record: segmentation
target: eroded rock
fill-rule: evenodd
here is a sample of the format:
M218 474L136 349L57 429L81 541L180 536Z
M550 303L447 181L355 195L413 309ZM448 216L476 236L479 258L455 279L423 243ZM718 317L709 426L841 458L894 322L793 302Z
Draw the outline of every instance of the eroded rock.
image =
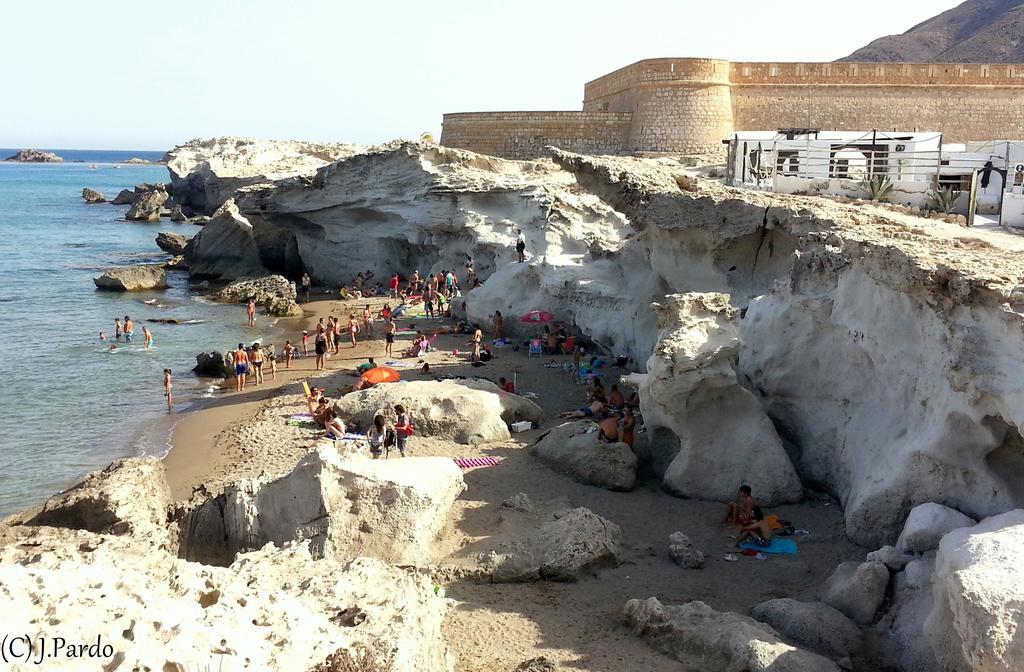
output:
M242 277L257 277L269 274L262 262L251 224L240 214L233 200L228 200L190 241L185 252L192 274L198 276L218 277L231 280Z
M829 660L817 654L794 647L784 642L776 631L770 627L753 619L733 613L716 611L703 602L695 601L680 605L664 605L656 598L652 597L645 600L634 599L627 602L624 610L627 623L654 648L680 661L684 668L709 672L839 672L839 668Z
M44 163L51 162L62 162L65 160L54 153L41 151L34 149L21 149L14 155L7 157L4 161L21 162Z
M339 417L357 419L363 427L370 426L375 415L394 416L393 406L400 404L406 409L417 434L445 439L465 444L476 444L506 441L511 437L508 426L513 422L526 420L533 421L541 419L543 412L536 404L526 398L501 391L497 385L488 381L467 379L455 381L415 381L399 384L384 384L345 395L336 401L334 408Z
M280 317L301 316L303 312L296 302L296 292L294 284L281 275L271 275L259 278L239 280L230 284L215 295L216 300L235 303L246 303L251 299L264 308L267 314Z
M605 443L598 440L598 434L594 423L589 420L562 424L551 431L534 445L531 452L554 469L566 473L578 481L615 491L629 491L635 487L638 465L636 455L626 443Z
M158 189L154 189L135 194L132 199L131 206L125 215L125 220L154 222L159 221L164 203L167 201L168 196L165 191Z
M110 203L114 205L123 205L131 203L135 195L134 191L127 189L122 189L114 198L110 200Z
M821 601L841 612L858 625L870 625L884 599L890 576L887 567L880 562L870 562L860 563L850 562L840 563L826 581L820 592Z
M700 569L704 567L705 561L703 553L695 547L687 536L681 532L674 532L669 537L669 556L676 564L688 569Z
M852 656L858 653L863 643L863 636L859 628L839 611L820 602L802 602L788 598L780 598L757 604L750 613L753 618L770 626L783 635L788 641L828 657L834 660Z
M100 276L93 279L96 287L103 290L122 291L134 292L155 289L166 289L168 285L164 266L160 264L144 264L140 265L113 268L106 271Z
M956 510L936 503L926 503L916 506L911 510L895 548L905 553L920 554L938 548L940 540L948 533L956 529L976 525L976 520Z
M169 254L176 255L183 255L189 239L187 237L180 234L168 232L160 232L155 240L158 247Z
M88 188L83 188L82 193L83 199L88 203L102 203L106 202L105 196L99 191Z

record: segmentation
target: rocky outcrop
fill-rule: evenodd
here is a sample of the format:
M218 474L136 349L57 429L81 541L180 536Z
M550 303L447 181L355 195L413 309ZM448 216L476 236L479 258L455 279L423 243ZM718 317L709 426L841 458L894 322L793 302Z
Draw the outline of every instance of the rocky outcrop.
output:
M132 199L131 206L125 215L125 220L136 221L145 221L152 222L159 221L164 203L167 201L168 196L165 191L158 189L155 189L135 194Z
M134 539L39 527L18 542L0 548L0 604L4 605L4 624L14 632L37 632L40 624L59 617L62 636L68 642L107 645L83 666L85 656L50 659L44 667L57 670L107 669L148 670L254 669L278 672L304 670L341 648L364 647L377 654L381 672L452 672L452 664L440 630L452 602L435 596L429 574L394 567L370 558L315 560L303 544L281 550L270 547L244 555L229 567L212 567L182 560L165 551L138 544Z
M695 547L688 537L681 532L674 532L669 537L669 557L678 565L687 569L700 569L704 567L705 561L703 553Z
M251 299L264 308L268 315L281 317L298 316L303 315L303 310L296 304L296 292L294 284L279 274L264 277L233 282L216 294L214 298L219 301L234 303L246 303Z
M171 503L170 491L166 481L164 463L152 457L123 459L87 476L85 480L72 488L47 500L38 511L24 524L83 530L108 535L132 535L141 543L169 547L170 538L166 528L167 513Z
M15 154L4 159L5 161L18 162L46 163L51 162L64 162L63 158L51 152L46 152L34 149L22 149Z
M730 306L729 297L721 294L667 295L662 303L654 305L662 335L647 365L648 374L634 374L623 380L638 387L642 413L651 436L650 459L666 490L681 496L722 501L733 500L740 485L749 484L758 500L769 505L800 500L802 486L777 433L756 397L738 383L735 364L741 344L736 323L737 311Z
M377 413L394 418L394 406L400 404L404 406L418 435L440 438L466 444L480 444L510 440L509 424L519 421L538 421L544 413L536 404L526 398L501 391L497 385L488 381L467 379L455 381L414 381L401 384L381 384L369 389L350 393L337 400L333 408L340 418L357 420L363 428L369 426Z
M91 204L96 203L102 203L106 202L105 196L99 191L88 188L83 188L82 193L83 198L86 202Z
M110 200L110 203L114 205L122 205L131 204L135 194L132 190L126 189L122 189L114 198Z
M896 549L902 553L919 554L936 549L944 536L955 529L974 526L976 521L954 509L935 503L926 503L914 507L908 516L902 532L896 544Z
M174 204L170 211L169 218L171 221L178 222L184 222L188 221L188 217L183 207L179 204Z
M184 254L193 275L232 280L243 277L264 276L270 274L262 262L251 224L241 215L233 200L228 200L190 241Z
M165 232L160 232L154 241L161 250L173 255L182 255L187 245L189 238L180 234Z
M138 157L133 157L122 162L127 165L153 165L154 162Z
M820 602L802 602L788 598L780 598L757 604L750 613L753 618L774 628L787 640L797 645L836 660L850 657L858 653L863 643L863 636L859 628L842 613Z
M197 365L191 370L199 376L218 378L229 378L235 375L231 361L230 353L225 353L213 351L200 353L196 355Z
M228 487L221 496L178 514L182 557L211 564L230 564L238 553L258 549L271 542L279 547L289 543L308 541L313 557L350 557L368 555L399 564L428 564L435 555L435 538L445 524L453 503L465 488L461 471L450 458L411 457L400 460L372 460L359 456L340 456L332 444L325 444L306 456L289 474L273 481L247 480Z
M879 562L844 562L837 566L820 591L820 601L841 612L855 623L862 625L870 625L883 602L890 577L889 572L885 565Z
M348 144L258 140L250 138L221 137L209 139L195 139L171 149L163 158L171 175L171 189L176 201L201 213L210 214L232 196L236 190L248 185L301 176L312 176L317 169L328 163L349 157L362 150L361 146Z
M166 289L168 286L164 266L159 264L145 264L133 266L118 267L107 270L100 276L93 279L97 288L105 290L120 291L141 291L155 289Z
M531 452L553 468L569 475L578 481L615 491L628 491L633 489L636 482L638 465L636 456L626 443L605 443L598 440L597 426L592 421L580 421L560 425L543 436L533 447Z
M633 599L625 604L625 621L654 648L681 662L684 668L710 672L839 672L839 667L824 657L792 646L784 642L779 634L769 626L739 614L716 611L703 602L695 601L680 605L664 605L656 598L652 597L645 600Z
M924 625L924 631L942 669L968 672L1008 672L1024 669L1024 567L1020 560L1024 552L1024 510L1016 510L984 520L974 527L957 529L947 534L940 543L932 579L934 606Z
M495 530L491 538L491 549L475 555L477 566L475 573L497 583L529 582L543 579L558 582L570 582L578 580L582 575L592 573L604 567L615 566L619 560L621 533L620 527L585 508L570 508L560 503L535 503L521 493L511 505L502 507L501 529Z
M909 561L903 570L896 574L892 581L893 587L886 612L875 627L879 641L888 658L898 663L901 672L933 672L940 669L931 644L924 632L924 625L934 606L932 579L936 560L928 557Z

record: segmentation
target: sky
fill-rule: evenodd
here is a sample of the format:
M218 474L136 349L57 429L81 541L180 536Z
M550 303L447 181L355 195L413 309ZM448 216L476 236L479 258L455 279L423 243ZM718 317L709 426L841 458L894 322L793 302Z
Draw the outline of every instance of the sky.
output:
M488 0L358 0L179 0L172 2L105 0L39 0L5 3L0 58L0 147L164 150L191 138L222 135L369 143L440 133L443 112L581 109L584 82L643 58L690 56L773 62L837 60L882 35L902 32L963 0L860 0L853 5L827 0L615 0L522 0L499 2Z

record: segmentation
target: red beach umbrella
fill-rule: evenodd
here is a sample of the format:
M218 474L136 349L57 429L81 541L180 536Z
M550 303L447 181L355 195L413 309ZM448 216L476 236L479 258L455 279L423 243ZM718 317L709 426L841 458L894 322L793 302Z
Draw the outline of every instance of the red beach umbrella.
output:
M395 369L388 367L378 366L367 371L361 375L361 378L371 384L392 383L400 380L400 373Z
M554 320L554 315L546 311L537 310L533 310L520 317L520 321L526 323L540 323L549 322Z

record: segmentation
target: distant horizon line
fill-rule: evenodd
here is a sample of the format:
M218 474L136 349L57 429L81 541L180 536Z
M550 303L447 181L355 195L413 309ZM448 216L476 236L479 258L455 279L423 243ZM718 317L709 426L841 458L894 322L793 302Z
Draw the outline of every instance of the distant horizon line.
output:
M30 149L40 151L105 151L128 152L144 152L149 153L170 151L171 148L159 149L147 149L133 148L129 149L111 148L99 148L95 147L91 148L53 147L46 147L38 145L11 145L9 146L0 146L0 150L26 150Z

